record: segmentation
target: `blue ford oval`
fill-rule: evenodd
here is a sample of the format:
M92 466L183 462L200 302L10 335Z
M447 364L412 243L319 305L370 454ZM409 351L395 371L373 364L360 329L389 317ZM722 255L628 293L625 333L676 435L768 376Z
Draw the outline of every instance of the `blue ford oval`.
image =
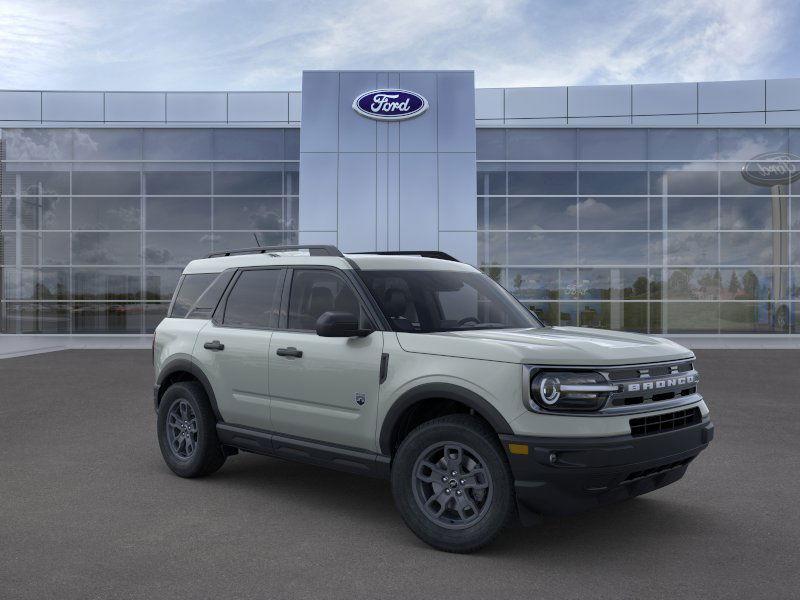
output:
M379 120L391 121L407 119L422 114L428 107L428 102L423 96L406 90L394 89L381 89L366 92L357 97L353 103L353 110L366 117Z

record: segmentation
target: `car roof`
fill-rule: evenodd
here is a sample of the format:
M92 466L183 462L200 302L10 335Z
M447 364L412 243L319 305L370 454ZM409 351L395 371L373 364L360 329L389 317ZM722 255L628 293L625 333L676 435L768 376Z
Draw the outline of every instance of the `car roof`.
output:
M216 273L232 268L259 266L330 266L342 269L385 270L430 270L453 271L475 271L474 267L462 262L410 255L348 254L341 256L324 256L304 254L299 252L276 252L212 257L191 261L184 269L183 274Z

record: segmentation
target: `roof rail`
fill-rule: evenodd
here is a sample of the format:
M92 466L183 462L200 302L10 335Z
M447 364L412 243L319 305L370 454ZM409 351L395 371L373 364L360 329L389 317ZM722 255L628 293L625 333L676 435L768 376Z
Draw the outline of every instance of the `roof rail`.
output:
M253 254L270 254L288 251L301 250L308 250L310 256L321 256L344 257L337 247L332 245L289 245L285 246L264 246L247 248L209 253L208 258Z
M364 254L385 255L389 256L394 255L399 255L418 256L427 258L431 258L456 262L462 262L453 256L442 251L434 250L422 250L418 251L414 250L404 250L402 251L379 251L367 252L349 253L352 254Z

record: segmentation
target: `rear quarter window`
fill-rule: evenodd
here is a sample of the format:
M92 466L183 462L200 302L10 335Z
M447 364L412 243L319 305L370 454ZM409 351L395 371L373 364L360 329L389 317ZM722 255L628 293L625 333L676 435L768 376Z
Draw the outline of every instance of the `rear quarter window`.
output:
M191 309L194 317L200 304L213 306L205 307L206 316L213 310L233 272L225 272L221 273L205 273L184 275L179 282L168 318L185 318ZM222 280L224 282L217 294L216 300L212 300L214 295L207 293L217 290Z

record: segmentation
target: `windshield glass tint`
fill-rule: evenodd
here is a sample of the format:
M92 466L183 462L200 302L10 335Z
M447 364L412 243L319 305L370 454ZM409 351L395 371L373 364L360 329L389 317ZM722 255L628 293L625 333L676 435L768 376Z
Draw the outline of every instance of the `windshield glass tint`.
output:
M482 273L454 271L375 271L368 270L359 272L395 331L414 332L434 332L481 329L518 328L542 327L540 323L504 289Z

